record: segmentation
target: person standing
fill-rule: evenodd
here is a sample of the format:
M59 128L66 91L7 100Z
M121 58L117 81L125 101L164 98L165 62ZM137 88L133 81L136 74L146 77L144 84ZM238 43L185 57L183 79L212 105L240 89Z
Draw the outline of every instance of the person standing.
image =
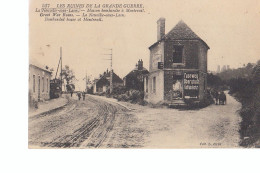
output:
M77 93L78 97L78 100L82 99L81 98L81 93L79 92Z
M85 92L83 90L82 95L84 101L85 99Z
M218 105L219 99L219 92L217 91L215 91L215 95L214 96L215 100L215 104Z

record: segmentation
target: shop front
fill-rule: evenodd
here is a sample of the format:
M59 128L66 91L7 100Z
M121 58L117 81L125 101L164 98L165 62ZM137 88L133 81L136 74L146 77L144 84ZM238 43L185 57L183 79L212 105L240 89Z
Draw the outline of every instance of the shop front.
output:
M165 72L165 98L166 101L170 101L170 102L178 100L191 99L195 100L199 99L199 73L197 72L187 72L183 71L179 70L181 71L171 71Z

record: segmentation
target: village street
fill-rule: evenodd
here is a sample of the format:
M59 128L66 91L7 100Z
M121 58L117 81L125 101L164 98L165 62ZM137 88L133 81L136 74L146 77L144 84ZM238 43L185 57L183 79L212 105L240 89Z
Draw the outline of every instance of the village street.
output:
M241 104L227 94L227 105L212 105L203 109L197 110L180 110L164 108L151 108L147 106L134 105L129 103L121 102L98 96L87 95L85 101L82 100L78 101L75 95L66 106L51 112L29 117L29 148L43 147L86 148L192 148L212 148L239 147L239 127L240 117L236 112Z

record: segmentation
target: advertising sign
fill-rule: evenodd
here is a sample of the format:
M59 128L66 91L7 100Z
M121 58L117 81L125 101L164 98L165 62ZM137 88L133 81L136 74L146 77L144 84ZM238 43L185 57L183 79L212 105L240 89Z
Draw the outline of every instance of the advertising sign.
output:
M199 76L198 72L186 72L188 73L184 73L184 82L183 80L184 88L184 98L188 99L191 98L196 98L197 100L199 93Z

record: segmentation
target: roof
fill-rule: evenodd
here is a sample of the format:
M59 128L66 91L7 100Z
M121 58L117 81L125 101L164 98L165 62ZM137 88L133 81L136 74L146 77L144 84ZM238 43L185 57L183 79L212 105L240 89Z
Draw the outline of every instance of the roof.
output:
M101 81L105 84L108 82L109 84L110 72L110 71L107 73L106 73L99 78L96 82L97 84L100 80ZM113 83L123 83L123 81L118 75L114 73L114 70L113 73L112 79Z
M202 41L204 45L208 48L210 47L199 37L199 36L194 33L188 25L181 20L181 21L178 22L176 26L165 35L162 38L162 39L156 42L148 48L154 47L153 46L155 45L163 40L198 40Z
M30 64L28 65L33 66L46 72L51 73L52 73L48 68L47 70L45 65L45 67L42 65L41 65L34 63L30 62Z
M137 72L141 72L142 74L146 74L150 72L148 71L144 66L142 70L138 70L138 67L135 67L134 69L127 74L124 78L125 78L129 75L133 74L133 75L137 73Z
M47 67L46 69L47 65L40 63L39 62L36 58L29 57L29 65L32 66L33 66L39 69L43 70L47 72L52 73L50 70L50 68L47 69Z

